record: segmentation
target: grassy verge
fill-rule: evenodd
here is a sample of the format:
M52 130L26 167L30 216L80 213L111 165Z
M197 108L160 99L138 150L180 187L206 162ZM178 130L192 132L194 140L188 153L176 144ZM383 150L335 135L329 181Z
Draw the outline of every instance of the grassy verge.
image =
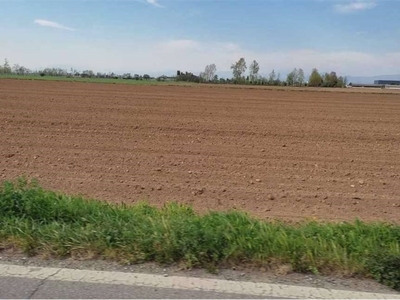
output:
M380 223L368 224L358 221L351 223L322 223L310 222L293 225L277 222L267 222L255 219L242 212L211 212L205 215L198 215L189 207L171 203L159 209L143 203L131 206L123 205L113 205L103 202L60 194L42 189L37 183L20 179L15 182L4 182L0 188L0 247L18 247L27 253L33 255L40 254L54 257L85 256L116 260L127 263L137 263L147 261L166 263L180 262L189 267L199 267L214 268L228 264L247 264L267 266L287 265L297 272L339 273L372 276L394 288L400 289L400 226Z

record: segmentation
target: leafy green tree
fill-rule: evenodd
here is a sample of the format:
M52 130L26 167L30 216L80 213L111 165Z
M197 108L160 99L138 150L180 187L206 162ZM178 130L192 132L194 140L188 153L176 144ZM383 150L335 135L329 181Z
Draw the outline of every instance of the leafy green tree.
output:
M274 83L274 85L279 86L283 85L282 84L281 76L279 72Z
M346 87L347 83L347 78L345 77L340 76L338 79L337 87L341 87L342 88Z
M247 68L245 58L241 57L238 61L231 65L231 67L233 75L233 78L237 84L238 83L244 82L244 75Z
M322 86L325 87L330 87L331 82L329 73L325 73L325 75L324 73L322 77L323 79Z
M322 77L316 68L313 69L308 81L308 86L314 87L318 87L322 85L323 81L323 79Z
M249 78L252 82L258 79L259 73L258 75L260 68L258 62L255 60L253 60L249 67Z
M91 78L95 76L94 72L91 70L84 70L81 75L83 77L87 77ZM58 77L57 71L56 74ZM60 75L62 76L61 73Z
M3 74L11 74L12 72L8 59L6 58L4 62L3 68L2 70Z
M293 72L291 72L287 75L286 82L288 86L290 86L294 85L294 76Z
M327 87L336 87L338 84L338 78L335 71L334 73L333 71L330 73L325 73L323 78L323 82L322 86Z
M286 82L288 86L294 86L298 84L298 71L296 67L292 72L290 72L287 76Z
M330 74L331 86L333 87L337 87L338 85L338 78L336 72L332 71Z
M276 77L276 75L274 69L273 69L269 75L268 80L268 85L275 85Z

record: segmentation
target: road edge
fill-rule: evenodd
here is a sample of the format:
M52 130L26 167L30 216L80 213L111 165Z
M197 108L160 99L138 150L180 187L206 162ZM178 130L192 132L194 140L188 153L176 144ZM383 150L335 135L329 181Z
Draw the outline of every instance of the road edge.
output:
M226 280L191 277L154 275L150 274L107 271L79 270L75 269L26 266L7 264L0 264L0 277L13 277L46 280L102 284L137 286L161 288L168 288L184 290L238 294L242 294L265 297L290 298L349 299L400 299L400 294L389 294L349 291L277 284L242 281L232 281Z

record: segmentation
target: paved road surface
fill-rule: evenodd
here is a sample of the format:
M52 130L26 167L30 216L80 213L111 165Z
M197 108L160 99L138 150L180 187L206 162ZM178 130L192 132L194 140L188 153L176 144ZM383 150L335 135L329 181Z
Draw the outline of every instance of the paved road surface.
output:
M90 283L46 280L6 277L0 277L0 298L5 299L67 299L160 299L252 299L260 299L264 298L260 296L210 292L151 287L105 284L96 284Z
M0 299L25 299L29 298L36 299L62 298L77 299L136 299L140 298L187 299L194 298L211 299L243 299L312 298L329 299L333 298L350 299L400 299L400 294L381 294L350 291L332 290L308 287L249 282L187 277L154 275L139 273L132 273L51 268L0 264Z

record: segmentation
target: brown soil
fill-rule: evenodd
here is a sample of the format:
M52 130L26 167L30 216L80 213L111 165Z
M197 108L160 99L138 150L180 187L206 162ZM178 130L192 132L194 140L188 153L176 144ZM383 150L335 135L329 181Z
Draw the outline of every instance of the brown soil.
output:
M400 93L354 92L349 93L296 90L233 89L202 86L140 86L11 80L0 80L0 179L9 180L24 175L37 178L45 188L111 201L133 203L143 199L158 205L170 200L193 205L198 211L235 209L245 210L258 217L291 220L314 218L326 220L382 220L399 222L400 213Z

